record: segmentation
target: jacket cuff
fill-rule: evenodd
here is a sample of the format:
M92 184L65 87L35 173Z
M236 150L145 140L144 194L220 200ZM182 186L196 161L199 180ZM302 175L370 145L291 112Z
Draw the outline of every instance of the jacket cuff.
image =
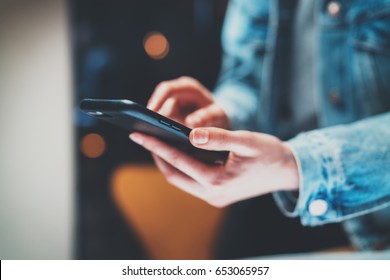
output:
M299 159L293 147L287 142L284 143L288 146L289 146L297 163L298 170L299 176L299 190L297 191L283 191L273 192L272 194L276 204L280 210L285 216L290 217L296 217L300 214L298 214L297 204L299 196L300 191L302 186L301 185L302 171Z
M327 137L321 131L311 131L313 132L303 133L288 141L296 159L299 167L300 181L299 195L294 209L291 212L292 206L285 202L281 203L279 201L286 201L285 198L278 200L281 206L291 215L300 216L302 224L306 226L314 226L342 220L342 215L336 200L338 187L343 185L345 181L345 176L340 157L340 148L336 141Z

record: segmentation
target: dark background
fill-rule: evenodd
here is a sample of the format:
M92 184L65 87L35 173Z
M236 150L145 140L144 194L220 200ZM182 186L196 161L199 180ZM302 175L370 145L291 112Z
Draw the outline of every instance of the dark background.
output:
M72 27L75 91L75 108L82 98L127 98L145 105L158 82L185 75L194 77L211 90L215 84L219 70L221 57L220 34L227 0L166 0L162 1L150 0L71 0L70 5ZM77 145L86 134L93 132L103 136L106 143L106 152L97 158L89 159L77 148L78 221L77 232L77 258L86 259L148 259L139 241L122 217L112 199L109 190L110 177L114 170L125 163L152 163L150 155L128 140L127 133L103 123L95 122L75 109L76 117ZM230 207L228 215L215 248L215 258L238 258L263 255L317 250L346 244L346 240L338 225L334 225L315 228L303 228L297 219L289 219L283 216L274 204L270 195L236 204ZM145 35L153 31L161 32L168 40L170 47L168 55L160 60L153 59L146 54L143 45Z

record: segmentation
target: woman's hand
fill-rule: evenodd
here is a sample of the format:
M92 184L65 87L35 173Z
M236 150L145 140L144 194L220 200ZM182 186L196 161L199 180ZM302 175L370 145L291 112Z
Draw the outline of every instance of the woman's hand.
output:
M177 121L192 128L202 126L213 126L227 129L230 126L228 118L223 109L214 102L212 95L208 89L207 89L196 80L189 77L182 77L177 79L160 83L156 88L149 101L147 107L150 109Z
M280 190L297 190L299 184L298 168L290 148L277 138L270 135L245 131L232 131L216 128L195 128L190 135L190 141L196 147L208 150L227 150L231 152L224 166L212 166L202 163L181 151L152 137L139 133L131 133L130 138L134 141L153 153L157 165L170 183L187 192L217 207L223 207L238 201Z

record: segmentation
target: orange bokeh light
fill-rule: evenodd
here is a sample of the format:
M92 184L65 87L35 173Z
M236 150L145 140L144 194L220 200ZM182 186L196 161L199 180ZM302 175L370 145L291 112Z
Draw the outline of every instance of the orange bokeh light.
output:
M92 158L97 158L101 156L104 152L106 147L106 143L104 139L101 135L95 133L92 133L85 135L82 139L80 143L80 148L85 157Z
M165 58L169 51L169 43L166 37L162 34L158 32L150 32L144 37L144 41L143 43L145 51L151 58L156 59L160 59Z

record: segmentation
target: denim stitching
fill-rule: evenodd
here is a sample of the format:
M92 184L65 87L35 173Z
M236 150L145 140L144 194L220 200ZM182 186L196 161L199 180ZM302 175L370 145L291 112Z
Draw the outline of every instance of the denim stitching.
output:
M318 131L315 131L310 134L311 141L312 139L314 146L314 151L316 158L321 158L321 165L326 175L325 179L322 175L321 182L325 184L328 193L333 201L332 206L336 211L336 216L340 216L341 210L339 200L338 191L339 187L344 185L346 181L345 174L341 159L341 148L335 140L328 138L325 134Z

